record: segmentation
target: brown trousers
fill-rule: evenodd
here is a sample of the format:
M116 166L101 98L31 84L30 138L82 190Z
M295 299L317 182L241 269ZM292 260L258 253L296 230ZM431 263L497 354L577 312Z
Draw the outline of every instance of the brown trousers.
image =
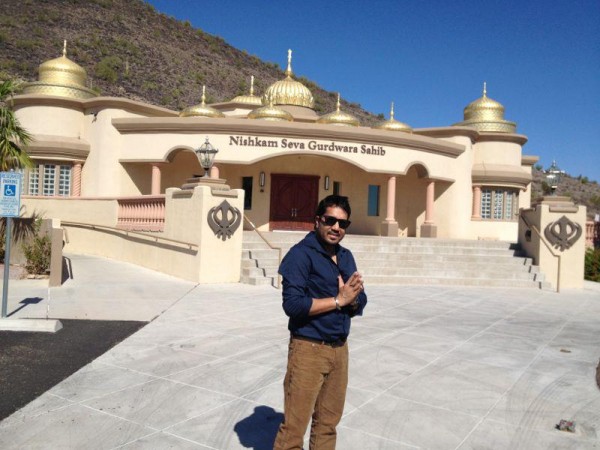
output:
M298 450L303 448L304 435L312 415L312 422L310 436L310 450L334 450L336 443L336 427L342 417L348 380L348 344L334 348L329 346L296 339L291 339L289 346L287 372L284 381L284 420L279 429L274 446L274 450Z

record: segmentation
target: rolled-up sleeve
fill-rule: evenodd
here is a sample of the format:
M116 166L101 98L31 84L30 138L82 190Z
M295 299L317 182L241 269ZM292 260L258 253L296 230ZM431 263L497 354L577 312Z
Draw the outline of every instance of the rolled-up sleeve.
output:
M311 261L307 254L296 248L291 250L285 257L282 262L279 269L279 273L283 278L283 308L286 315L293 319L306 319L309 315L310 310L312 306L312 298L308 293L307 286L311 268Z

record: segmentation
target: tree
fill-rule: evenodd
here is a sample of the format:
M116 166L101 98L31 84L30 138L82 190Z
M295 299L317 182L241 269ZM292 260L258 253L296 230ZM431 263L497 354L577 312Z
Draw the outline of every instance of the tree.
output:
M33 166L33 163L29 156L24 149L32 140L31 134L24 129L20 124L14 113L10 104L10 100L17 90L18 86L13 80L5 80L0 85L0 171L8 171L12 169L19 169Z

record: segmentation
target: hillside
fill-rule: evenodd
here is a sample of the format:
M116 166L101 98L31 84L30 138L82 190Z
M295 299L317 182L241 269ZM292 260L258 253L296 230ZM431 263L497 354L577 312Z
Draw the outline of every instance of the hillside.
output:
M121 96L177 110L199 103L202 84L207 84L208 103L226 101L238 95L247 93L250 75L255 75L256 93L260 95L272 83L285 77L278 63L264 61L226 43L223 39L192 27L189 22L180 21L158 12L150 5L140 0L3 0L0 20L0 79L8 77L29 81L36 80L39 63L61 55L63 39L68 40L68 56L87 70L90 86L100 94L108 96ZM576 178L566 176L557 193L572 196L576 202L587 205L589 218L600 212L600 185L582 176ZM321 114L335 110L336 94L324 90L310 80L300 77L299 80L311 90L315 98L317 112ZM342 101L342 108L359 118L364 125L371 125L381 118L362 109L359 104ZM544 193L543 174L539 165L534 172L533 199ZM287 54L281 53L281 64L285 63Z
M3 0L0 21L0 78L8 76L29 81L37 79L37 69L40 63L61 55L63 40L68 40L68 57L84 67L88 74L90 87L103 96L122 96L177 110L199 103L203 83L207 86L207 103L229 100L238 95L248 93L250 76L255 75L255 91L259 96L272 83L284 77L281 67L276 63L264 62L255 56L231 46L221 38L192 27L188 21L182 22L156 11L154 7L139 0ZM335 110L336 94L322 89L315 83L303 77L296 77L311 90L315 98L315 110L321 114ZM379 119L356 104L342 101L342 108L359 118L363 124L373 124ZM282 51L281 64L287 63L287 53Z

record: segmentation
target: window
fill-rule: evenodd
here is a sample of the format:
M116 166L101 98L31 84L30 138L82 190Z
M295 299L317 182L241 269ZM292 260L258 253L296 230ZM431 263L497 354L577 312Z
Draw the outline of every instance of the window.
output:
M341 189L341 183L337 181L334 181L333 184L333 194L336 195L340 195Z
M510 189L501 189L483 188L481 192L481 202L480 206L481 210L481 218L491 220L515 220L517 212L516 209L518 205L518 191Z
M24 185L27 189L23 193L33 196L70 196L71 192L71 177L72 165L59 165L51 163L38 163L35 167L26 171L24 175Z
M380 186L376 185L368 185L368 216L379 216L379 204L380 190Z
M253 177L242 177L242 188L245 192L244 201L244 210L252 210L252 201L253 181Z

